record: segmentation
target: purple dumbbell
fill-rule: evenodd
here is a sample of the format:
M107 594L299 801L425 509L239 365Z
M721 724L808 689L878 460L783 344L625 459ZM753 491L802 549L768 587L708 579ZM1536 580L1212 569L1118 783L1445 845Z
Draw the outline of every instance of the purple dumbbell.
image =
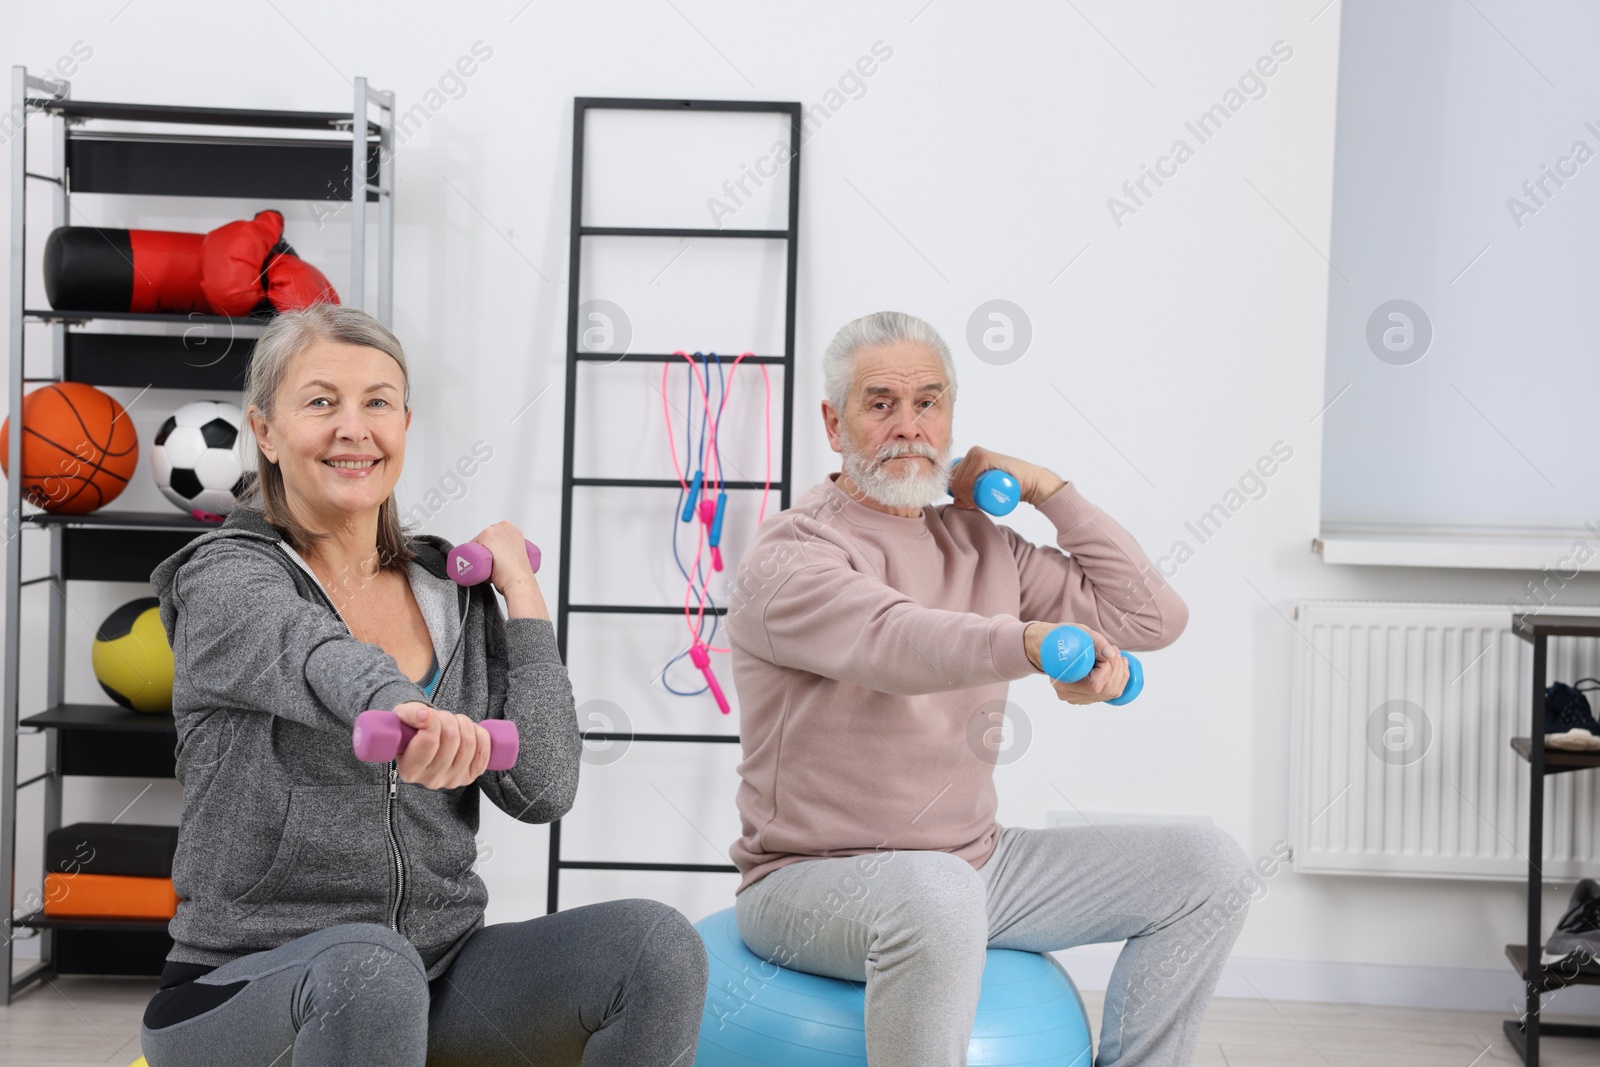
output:
M367 710L357 715L352 736L353 749L357 758L365 762L387 762L398 757L418 731L404 724L392 710ZM478 723L489 732L491 745L488 770L506 770L515 765L519 749L519 734L515 723L502 719L488 719Z
M462 586L473 586L488 580L491 576L493 559L490 550L478 542L468 542L452 547L447 557L447 571L453 580ZM530 541L525 541L529 561L533 571L537 574L541 561L541 551Z

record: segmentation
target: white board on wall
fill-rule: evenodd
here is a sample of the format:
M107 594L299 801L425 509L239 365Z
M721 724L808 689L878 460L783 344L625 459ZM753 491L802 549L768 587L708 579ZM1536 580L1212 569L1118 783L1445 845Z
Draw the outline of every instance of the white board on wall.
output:
M1348 0L1343 4L1330 259L1320 548L1328 561L1537 569L1559 563L1600 570L1600 254L1600 81L1584 51L1600 39L1600 7L1577 0L1514 3L1509 0Z

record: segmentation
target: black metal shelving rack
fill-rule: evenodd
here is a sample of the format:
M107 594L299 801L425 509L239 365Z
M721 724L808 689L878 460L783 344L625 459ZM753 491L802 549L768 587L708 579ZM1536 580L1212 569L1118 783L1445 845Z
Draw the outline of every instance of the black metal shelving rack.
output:
M19 426L24 385L73 380L98 386L239 391L262 319L27 308L27 188L37 182L51 190L53 226L71 224L73 194L248 198L377 204L376 317L389 322L392 304L394 96L355 78L351 111L313 112L74 101L68 83L48 81L12 67L10 186L9 418ZM17 801L23 789L42 789L43 832L60 828L64 779L69 776L174 777L176 732L171 717L136 713L111 704L65 703L66 596L69 582L147 582L153 567L210 526L174 511L155 513L108 509L78 516L25 510L17 477L6 484L5 682L0 750L0 872L6 897L4 1005L27 986L56 974L156 974L170 946L166 921L55 918L18 899L16 853ZM22 589L47 582L50 590L44 626L48 642L44 711L22 717L20 703ZM352 264L345 302L366 308L367 209L350 211ZM43 324L50 330L50 376L26 376L25 325ZM47 173L30 158L29 114L49 122L55 173ZM21 736L44 733L43 769L19 781ZM23 579L23 546L41 533L48 542L49 571ZM13 976L17 931L38 931L41 961ZM9 470L20 471L21 433L9 435ZM161 323L179 333L119 332L133 324ZM81 332L75 327L94 322L101 332Z
M801 145L801 105L797 102L779 102L579 97L574 102L572 193L569 257L567 356L561 542L556 630L560 656L567 661L568 619L573 612L639 615L672 615L682 611L681 606L574 604L570 598L570 565L573 541L573 490L586 487L631 488L674 491L680 488L677 480L579 477L574 474L575 427L578 415L577 372L582 362L670 363L680 359L672 354L627 353L622 356L579 351L580 267L584 237L599 236L782 240L786 242L786 308L783 355L754 355L744 361L783 367L783 393L780 477L773 485L780 493L780 509L789 507L791 482L791 441ZM585 226L583 210L585 119L592 109L684 112L786 113L791 124L787 224L783 230ZM563 859L561 822L551 823L547 911L559 911L559 883L562 870L614 870L713 873L737 872L730 865L591 861ZM738 743L738 735L587 731L585 740L675 743ZM704 489L760 490L763 483L742 481L706 482Z
M1600 618L1581 616L1547 616L1535 614L1514 614L1512 631L1533 646L1530 736L1510 739L1511 748L1530 764L1526 941L1504 947L1508 959L1524 980L1526 1000L1523 1016L1502 1023L1507 1038L1528 1067L1538 1067L1540 1037L1582 1037L1600 1040L1600 1025L1542 1022L1541 995L1567 985L1600 985L1600 977L1572 970L1545 966L1540 962L1543 942L1541 910L1543 879L1539 864L1543 856L1544 788L1547 776L1600 767L1600 753L1547 750L1544 743L1545 697L1549 637L1557 636L1600 637Z

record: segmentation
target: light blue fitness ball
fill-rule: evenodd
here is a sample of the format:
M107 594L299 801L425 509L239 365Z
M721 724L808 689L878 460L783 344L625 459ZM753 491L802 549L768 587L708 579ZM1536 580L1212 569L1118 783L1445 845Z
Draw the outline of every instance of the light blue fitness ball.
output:
M778 967L750 952L739 934L733 908L713 914L695 925L706 946L709 965L709 986L695 1067L866 1067L864 985ZM967 1061L970 1067L1091 1067L1091 1033L1081 998L1067 973L1049 955L989 948Z

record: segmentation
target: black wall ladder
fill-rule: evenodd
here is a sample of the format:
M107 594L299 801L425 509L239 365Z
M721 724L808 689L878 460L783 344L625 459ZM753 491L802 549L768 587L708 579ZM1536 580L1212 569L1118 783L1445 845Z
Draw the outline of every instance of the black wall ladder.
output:
M669 354L583 352L579 347L580 268L584 237L597 236L782 240L786 242L786 303L783 354L749 356L744 362L782 366L782 424L779 477L772 485L779 493L780 510L790 507L791 447L801 133L800 103L579 97L574 102L566 380L561 541L556 632L561 659L567 661L569 617L573 613L672 615L682 613L682 607L626 604L573 604L570 597L574 489L592 487L679 490L679 483L672 479L578 477L574 473L575 428L579 413L577 382L580 362L681 363L681 357ZM787 114L790 121L790 147L787 228L783 230L585 226L583 208L585 120L592 109L761 113ZM559 883L562 870L612 870L720 873L737 872L733 865L563 860L561 821L551 823L547 911L559 911ZM585 740L678 743L738 743L737 735L676 733L620 733L586 730ZM763 489L763 482L706 480L703 491ZM726 614L725 606L706 610Z

